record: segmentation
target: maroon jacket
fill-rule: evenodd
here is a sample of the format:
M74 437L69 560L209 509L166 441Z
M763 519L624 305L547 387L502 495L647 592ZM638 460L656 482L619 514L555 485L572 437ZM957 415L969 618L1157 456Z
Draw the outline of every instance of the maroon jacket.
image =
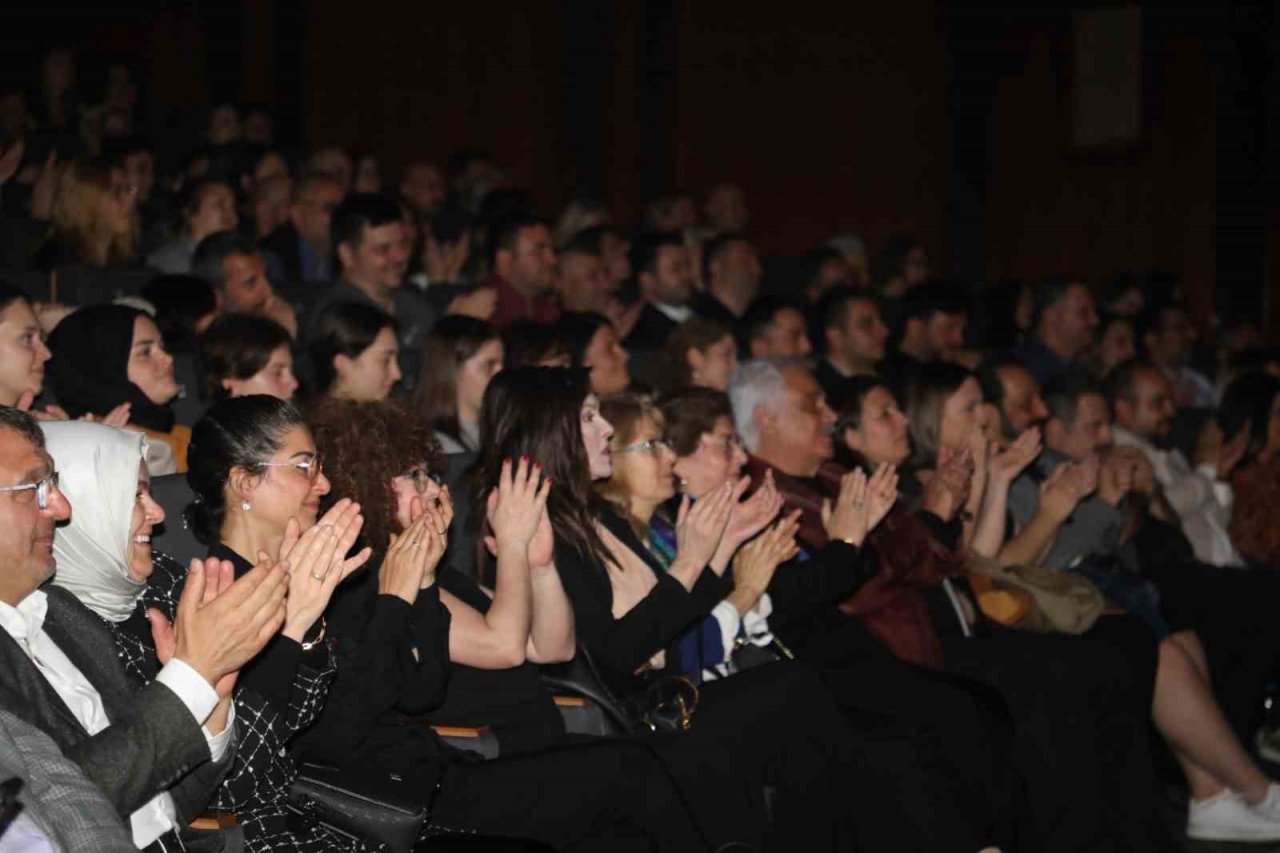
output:
M926 524L915 514L896 506L868 537L863 549L874 553L871 559L880 569L839 605L840 612L859 620L902 660L934 667L943 666L942 649L921 590L965 570L963 558L940 543ZM837 493L839 478L846 472L838 465L828 464L817 474L820 487L772 468L776 485L784 497L787 511L799 508L802 512L798 538L808 551L824 547L829 540L821 519L822 500ZM770 466L753 456L748 460L748 472L756 482Z

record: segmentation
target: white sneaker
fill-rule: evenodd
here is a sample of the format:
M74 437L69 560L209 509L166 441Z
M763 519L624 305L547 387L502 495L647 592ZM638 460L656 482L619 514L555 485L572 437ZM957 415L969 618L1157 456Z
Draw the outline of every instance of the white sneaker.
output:
M1254 812L1276 822L1280 822L1280 785L1272 781L1268 786L1267 792L1263 800L1249 807Z
M1280 809L1280 803L1269 805L1275 786L1273 785L1264 801L1256 806L1250 806L1235 792L1228 790L1208 800L1200 801L1191 800L1189 807L1186 834L1191 839L1207 841L1262 842L1280 841L1280 819L1271 815L1272 807Z

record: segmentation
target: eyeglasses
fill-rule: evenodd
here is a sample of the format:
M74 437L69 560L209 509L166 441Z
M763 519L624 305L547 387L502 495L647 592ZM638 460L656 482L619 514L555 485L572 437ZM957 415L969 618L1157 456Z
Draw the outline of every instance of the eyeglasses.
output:
M317 480L323 469L323 464L321 455L317 453L311 459L298 461L280 462L266 462L258 463L263 467L291 467L303 472L313 484Z
M419 494L425 494L433 484L437 487L443 486L443 478L438 474L430 471L424 466L418 466L407 472L403 476L411 480L414 488Z
M29 491L35 491L37 507L41 510L47 510L49 503L50 492L59 492L59 473L55 471L38 482L0 488L0 492L15 493Z
M736 433L732 433L727 435L718 435L712 434L712 437L722 439L722 442L712 442L707 436L703 436L701 441L709 447L713 449L722 451L727 459L731 459L737 450L743 447L742 438Z
M635 443L622 447L613 449L615 453L627 453L647 451L656 453L671 449L670 443L664 439L659 438Z

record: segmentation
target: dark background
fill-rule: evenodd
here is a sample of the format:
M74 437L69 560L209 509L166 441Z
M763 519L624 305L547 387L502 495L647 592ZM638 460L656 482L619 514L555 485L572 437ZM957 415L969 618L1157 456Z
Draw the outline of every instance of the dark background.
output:
M35 73L42 50L57 42L80 47L80 89L93 92L96 57L126 56L135 70L151 125L195 134L211 101L228 99L269 104L285 145L343 144L378 155L388 176L417 155L441 161L457 146L480 145L553 216L577 191L599 196L622 218L634 217L648 197L676 187L700 194L717 180L735 180L747 189L756 239L767 254L798 254L842 229L865 235L874 250L891 233L913 231L929 248L938 269L968 283L1073 270L1097 280L1117 269L1165 268L1183 280L1194 317L1207 328L1213 314L1264 318L1273 341L1280 335L1280 209L1275 162L1280 142L1280 13L1275 2L1133 2L1141 11L1141 132L1131 144L1087 151L1071 145L1072 13L1100 3L913 0L856 3L701 0L564 0L452 2L188 0L176 3L27 4L7 11L6 74Z

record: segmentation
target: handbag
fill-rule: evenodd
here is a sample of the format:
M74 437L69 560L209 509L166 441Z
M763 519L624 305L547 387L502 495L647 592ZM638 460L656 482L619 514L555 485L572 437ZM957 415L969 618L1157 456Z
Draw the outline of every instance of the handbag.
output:
M606 685L588 650L580 645L574 658L568 663L542 667L541 673L544 684L553 690L584 697L600 707L605 724L610 730L606 734L616 735L637 734L658 731L684 731L691 728L693 715L698 705L699 695L697 686L685 676L659 676L632 695L619 699Z
M347 837L373 845L392 853L411 853L429 815L429 804L424 802L421 780L407 780L396 774L382 772L364 773L324 765L306 763L299 765L298 774L289 789L288 804L295 821L308 828L318 824ZM439 792L438 779L434 791Z
M1029 597L1032 607L1017 627L1041 633L1081 634L1089 630L1102 613L1106 605L1105 598L1094 583L1086 577L1075 573L1053 571L1036 566L1004 565L993 559L971 553L968 568L972 573L989 579L997 586Z
M685 675L659 677L650 683L642 690L623 700L623 709L640 729L655 732L688 731L692 726L693 716L699 701L699 693L697 685Z

